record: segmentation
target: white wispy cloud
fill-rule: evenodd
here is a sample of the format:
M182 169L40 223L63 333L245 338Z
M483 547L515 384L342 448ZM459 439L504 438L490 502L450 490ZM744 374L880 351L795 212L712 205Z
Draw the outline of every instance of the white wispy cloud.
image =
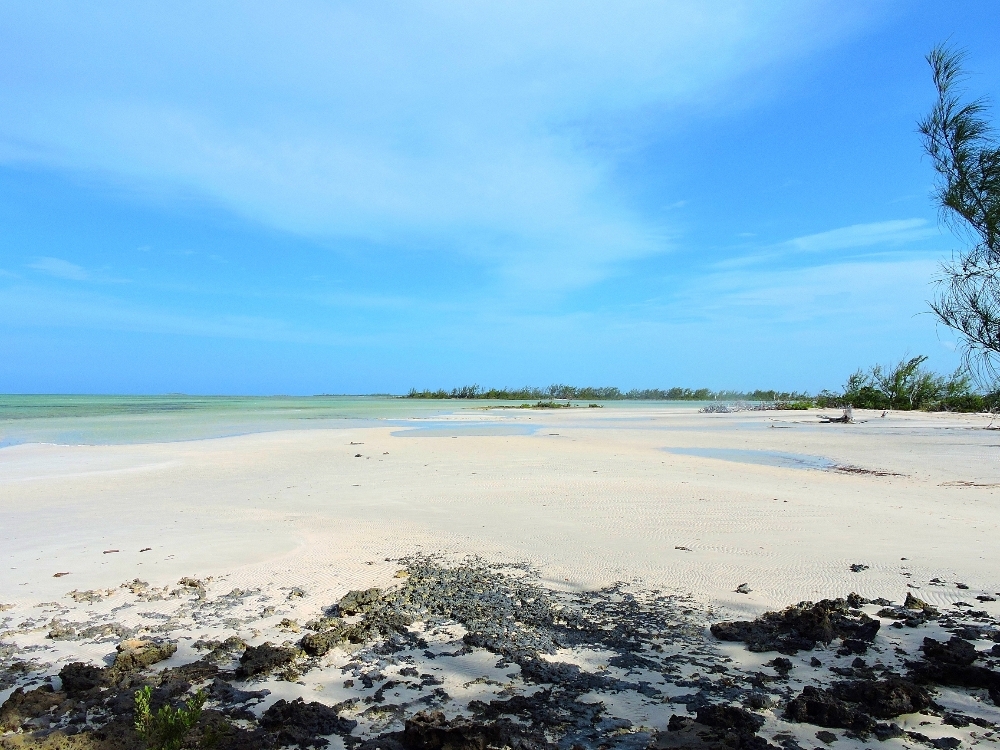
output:
M475 257L522 285L546 275L554 284L577 285L597 280L615 263L665 251L665 228L633 212L609 179L609 157L580 141L580 128L603 120L628 121L630 113L711 102L720 109L737 83L772 65L824 46L863 22L868 11L822 2L805 4L786 0L763 4L699 1L650 4L508 3L493 5L435 2L412 5L298 3L294 9L263 2L232 3L227 10L195 4L165 9L123 3L67 7L36 14L9 5L0 10L0 26L9 30L0 57L0 161L27 161L65 168L101 171L147 184L195 191L251 218L280 228L322 237L357 238L384 248L412 247Z
M921 217L877 222L856 224L795 238L775 244L764 245L714 264L716 270L730 269L734 270L776 261L782 261L802 265L813 265L830 262L822 255L844 251L854 251L869 247L877 252L898 251L923 241L940 235L940 230ZM814 256L823 260L810 259Z
M893 220L871 223L857 224L792 239L785 243L786 248L801 252L823 252L881 245L896 246L926 239L939 234L939 230L923 218Z
M27 267L53 277L67 280L88 281L92 276L81 266L62 259L51 257L39 257L27 265Z

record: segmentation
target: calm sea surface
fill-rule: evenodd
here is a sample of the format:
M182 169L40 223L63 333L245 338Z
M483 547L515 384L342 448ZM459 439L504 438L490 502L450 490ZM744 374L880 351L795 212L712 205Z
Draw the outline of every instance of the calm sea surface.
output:
M123 444L193 440L292 429L336 428L380 423L412 428L419 427L412 420L423 420L424 429L412 434L433 434L435 428L471 434L488 426L496 435L497 425L478 426L467 422L461 429L452 424L436 425L433 418L451 414L484 415L483 406L509 406L517 402L428 400L373 396L251 397L173 395L141 396L0 395L0 448L27 443L76 444ZM650 402L616 401L602 403L606 407L625 412L649 406ZM654 402L659 405L697 409L703 402ZM510 412L490 411L491 418ZM575 406L587 406L586 402L574 402Z
M0 447L24 443L105 444L156 442L199 439L287 429L343 427L349 424L428 417L454 412L462 406L449 401L426 401L387 397L316 396L312 397L245 397L169 395L161 396L96 396L0 395Z

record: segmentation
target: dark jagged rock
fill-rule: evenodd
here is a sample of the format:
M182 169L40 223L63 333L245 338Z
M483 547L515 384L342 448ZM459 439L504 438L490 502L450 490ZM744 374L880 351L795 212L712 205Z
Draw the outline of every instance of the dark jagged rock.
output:
M521 677L528 682L539 684L555 684L565 689L580 693L605 689L627 689L634 686L612 677L591 673L583 670L577 665L561 662L552 662L531 656L518 659L521 670Z
M741 733L755 734L764 723L764 718L736 706L713 705L698 709L696 716L696 721L707 726L724 729L733 729Z
M587 732L602 721L603 706L599 704L578 702L572 693L567 693L561 690L543 689L529 696L516 695L508 699L494 699L487 704L476 700L470 701L468 708L478 720L493 721L506 716L515 716L524 721L533 728L552 730L571 728L575 732Z
M913 610L918 610L930 615L938 616L939 612L936 608L915 596L911 592L908 591L902 608Z
M413 623L414 618L391 607L387 606L370 610L365 618L360 622L342 629L343 639L351 643L362 643L377 638L384 638L400 632L405 632L406 628Z
M799 696L790 701L786 708L785 717L791 721L808 723L829 728L844 728L859 732L868 732L872 730L875 723L873 719L844 701L839 699L830 692L813 686L805 686Z
M142 639L127 639L117 645L117 654L111 669L117 676L140 670L153 664L165 660L174 654L177 649L177 644L171 642Z
M763 718L738 707L713 705L699 708L695 719L674 715L670 718L667 732L656 732L650 745L651 750L767 750L775 747L755 734L764 723Z
M47 716L52 709L60 707L66 700L65 694L54 691L50 685L43 685L35 689L27 692L21 688L17 688L0 707L0 732L20 730L23 724L37 717Z
M788 659L784 657L778 657L766 663L765 666L771 666L782 678L787 677L788 674L793 667L793 663Z
M337 610L341 615L348 616L362 613L369 610L380 601L381 594L381 590L377 588L371 588L363 591L355 590L350 591L337 603Z
M961 739L953 737L944 737L932 739L919 732L911 731L906 733L908 738L939 750L956 750L961 744Z
M868 649L869 643L860 639L850 638L842 640L842 647L838 651L841 655L858 654L865 654Z
M786 654L793 654L800 650L812 650L818 642L828 644L836 638L851 639L866 642L873 641L879 629L880 623L861 612L854 613L845 599L828 600L815 603L805 602L789 607L781 612L768 612L755 620L717 623L711 626L711 631L716 638L726 641L743 641L749 650L758 652L775 651Z
M253 676L269 673L277 669L290 666L300 654L296 649L282 646L275 646L268 641L258 647L247 647L240 659L240 664L235 673L238 679L245 680Z
M210 748L214 750L273 750L281 745L274 734L254 726L249 729L236 726L226 719L224 712L206 708L197 727L193 730L185 747ZM246 719L253 723L253 713L236 717Z
M440 711L419 712L406 721L403 731L384 734L366 741L356 746L356 750L485 750L489 748L510 748L514 750L555 750L555 746L548 742L540 731L520 725L507 719L491 721L475 721L459 716L449 721Z
M848 606L853 609L857 609L871 602L855 592L851 592L846 598Z
M925 637L922 649L925 658L919 662L907 662L913 679L920 682L970 688L986 688L989 692L990 697L996 705L1000 705L1000 673L986 667L973 665L980 656L972 644L954 636L947 642L941 642Z
M882 680L855 680L835 683L830 690L840 700L856 704L858 708L874 718L885 719L894 718L903 714L913 713L927 708L931 702L930 697L924 689L910 681L895 677Z
M107 670L101 667L80 662L75 662L63 666L59 673L63 691L71 697L79 697L107 684Z
M809 686L804 687L801 693L787 705L785 715L791 721L804 722L830 728L845 728L862 735L870 732L883 733L895 731L886 725L880 725L874 720L894 718L900 715L917 712L931 705L930 697L924 689L909 681L894 676L884 680L854 680L835 683L828 690Z
M308 654L312 656L323 656L330 650L345 640L344 633L342 628L332 628L320 632L310 633L304 636L299 642L299 646Z
M146 750L146 746L135 732L131 721L113 720L97 728L81 731L71 727L53 730L39 730L35 732L0 736L0 749L9 750ZM236 750L232 748L219 746L217 750Z
M347 735L357 726L357 722L342 718L335 708L316 702L305 703L300 697L291 702L281 699L268 708L261 717L260 723L261 727L275 734L280 745L298 745L302 747L323 747L330 743L322 735L340 734Z
M509 747L513 750L548 750L554 748L539 731L526 728L506 719L489 722L479 722L458 717L450 721L439 711L418 713L406 722L399 741L402 747L408 750L485 750L489 748Z
M259 700L264 698L271 693L267 690L249 691L240 690L229 683L217 677L213 681L208 691L209 695L214 699L224 704L242 704L254 700Z
M206 659L202 659L175 667L164 669L159 673L161 684L173 682L199 683L216 677L220 672L219 667Z
M964 666L971 665L978 657L977 651L972 643L957 636L953 636L948 642L940 642L930 638L924 638L923 643L920 649L924 654L926 659L944 664Z

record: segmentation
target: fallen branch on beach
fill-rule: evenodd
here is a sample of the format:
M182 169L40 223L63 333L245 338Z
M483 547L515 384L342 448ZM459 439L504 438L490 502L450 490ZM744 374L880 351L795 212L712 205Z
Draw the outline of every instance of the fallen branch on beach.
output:
M851 424L855 423L853 416L853 408L849 405L844 407L842 415L838 417L832 417L825 415L821 415L819 418L821 423L828 424L834 423Z

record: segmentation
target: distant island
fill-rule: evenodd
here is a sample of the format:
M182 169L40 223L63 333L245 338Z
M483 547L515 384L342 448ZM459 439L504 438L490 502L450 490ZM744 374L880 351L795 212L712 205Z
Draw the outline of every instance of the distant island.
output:
M977 412L1000 413L1000 390L981 391L976 388L970 372L962 367L945 377L923 368L928 357L921 355L902 359L889 365L875 365L865 370L859 369L850 376L842 388L836 391L824 390L817 395L771 390L742 391L680 388L622 390L616 387L579 387L557 384L545 388L527 387L515 389L485 389L476 384L449 390L410 390L405 399L465 399L536 402L539 407L558 401L682 401L755 402L763 408L806 409L813 407L847 407L879 410ZM707 406L704 410L713 411L715 407Z
M546 388L528 387L513 389L485 389L476 384L449 390L410 390L405 398L420 399L470 399L523 401L568 400L591 401L641 400L656 401L707 401L720 400L731 401L744 400L748 401L789 402L812 401L813 397L807 394L772 390L757 390L750 392L733 391L729 390L715 391L706 388L696 389L676 387L668 389L634 389L624 392L616 387L579 387L557 384Z

